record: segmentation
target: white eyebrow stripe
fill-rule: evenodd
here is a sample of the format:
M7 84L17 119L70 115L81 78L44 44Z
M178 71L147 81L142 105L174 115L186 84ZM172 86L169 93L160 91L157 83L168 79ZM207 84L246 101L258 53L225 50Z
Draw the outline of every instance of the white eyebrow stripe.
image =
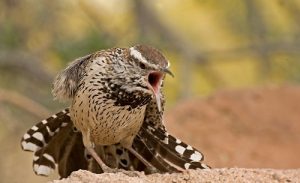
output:
M142 56L140 52L133 47L131 47L130 50L130 55L142 62L146 64L148 63L146 59Z
M144 58L140 52L133 47L131 47L130 50L130 55L132 56L141 62L153 68L154 68L158 67L156 65L149 62Z

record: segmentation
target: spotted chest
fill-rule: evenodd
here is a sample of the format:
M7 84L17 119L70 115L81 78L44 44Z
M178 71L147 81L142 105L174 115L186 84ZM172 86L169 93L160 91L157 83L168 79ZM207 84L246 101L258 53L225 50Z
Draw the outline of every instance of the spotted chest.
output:
M93 62L89 67L88 74L85 74L75 95L70 110L71 118L75 125L82 133L87 135L92 143L104 145L111 145L119 142L127 145L131 144L133 139L139 130L144 119L146 105L151 98L151 95L142 96L137 91L136 93L129 91L121 87L126 86L128 78L121 78L114 82L109 76L110 68L105 66L114 59L109 57L103 58L100 57ZM111 72L116 72L115 70Z
M144 117L146 107L144 106L139 107L132 109L128 106L115 106L113 100L107 100L106 102L98 103L97 104L90 101L91 103L87 102L87 103L81 102L84 101L89 101L87 100L83 100L80 102L74 103L70 110L70 114L75 126L83 133L89 134L91 142L96 143L94 144L109 145L114 144L119 142L122 143L131 143L134 137L139 130L142 124Z

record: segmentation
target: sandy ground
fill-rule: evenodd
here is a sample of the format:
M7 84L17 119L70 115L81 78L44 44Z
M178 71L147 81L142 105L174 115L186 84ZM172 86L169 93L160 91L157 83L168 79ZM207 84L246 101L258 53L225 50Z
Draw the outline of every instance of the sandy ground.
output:
M189 100L181 102L174 108L168 111L166 117L166 122L167 128L172 134L194 146L204 153L205 157L205 163L215 168L231 167L254 168L272 168L281 169L300 168L300 86L290 86L272 87L267 87L228 91L221 91L209 97Z
M296 170L285 170L263 169L246 169L233 168L229 169L224 169L202 170L190 170L183 173L165 174L155 174L146 176L140 172L137 177L130 177L122 173L112 174L104 173L106 174L94 174L87 171L82 170L75 172L73 172L69 178L58 181L54 181L51 183L72 183L76 182L89 183L108 183L112 182L133 183L148 182L146 183L155 182L168 182L172 183L177 182L236 182L275 182L277 183L300 182L300 169Z

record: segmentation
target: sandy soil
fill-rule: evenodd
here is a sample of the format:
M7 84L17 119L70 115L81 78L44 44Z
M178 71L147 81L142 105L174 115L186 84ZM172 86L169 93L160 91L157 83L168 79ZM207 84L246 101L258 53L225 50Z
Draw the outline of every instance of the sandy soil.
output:
M277 182L300 182L300 160L300 87L296 86L283 86L281 87L268 87L235 91L223 91L207 98L190 100L179 103L175 108L171 109L167 112L165 120L169 131L176 136L196 147L205 154L205 162L214 168L235 167L241 167L243 168L218 169L214 169L207 171L193 170L179 174L155 175L146 176L142 174L137 177L129 177L123 174L107 174L97 175L84 171L74 172L69 178L60 182L170 182ZM274 170L276 169L286 169L284 170Z
M122 173L112 174L107 173L103 174L94 174L90 172L81 170L76 172L73 172L69 178L58 181L54 181L51 183L72 183L76 182L89 183L100 183L120 182L124 183L155 182L168 182L172 183L177 182L235 182L272 182L281 183L296 182L300 182L300 170L285 170L263 169L243 169L234 168L230 169L224 169L202 170L190 170L183 173L167 174L155 174L146 176L139 172L137 177L130 177Z
M231 167L256 168L278 168L282 169L295 168L300 168L300 86L283 86L281 87L267 87L234 91L223 91L204 99L195 99L179 103L176 107L168 111L165 120L169 131L176 136L194 146L204 153L205 157L205 162L209 165L216 168Z

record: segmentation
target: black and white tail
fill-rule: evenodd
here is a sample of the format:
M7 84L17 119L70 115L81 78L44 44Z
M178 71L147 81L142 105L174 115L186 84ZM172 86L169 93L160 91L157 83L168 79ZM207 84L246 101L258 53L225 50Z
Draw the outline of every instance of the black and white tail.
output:
M47 119L43 120L32 127L25 133L21 141L22 150L35 152L48 145L48 144L55 135L59 132L61 128L68 126L71 122L68 115L69 111L70 110L66 109L54 115L53 115Z
M80 169L87 169L87 164L84 157L84 148L82 142L82 138L80 133L74 133L73 128L72 130L73 125L70 119L69 115L69 111L70 110L66 109L54 115L53 115L47 119L43 120L34 126L25 133L21 141L21 145L22 149L26 151L30 151L34 152L33 161L33 168L34 172L38 175L47 176L53 172L58 165L60 175L69 174L73 171ZM72 162L72 161L68 161L68 165L65 161L65 159L74 159L73 164L75 165L69 166ZM71 167L66 170L66 166Z
M59 174L62 178L69 176L74 171L81 169L89 170L95 173L103 173L98 164L89 156L82 142L82 137L81 133L74 130L73 124L69 116L69 110L66 109L40 122L26 132L21 141L22 150L34 152L33 161L33 170L38 175L48 176L57 166ZM153 123L145 121L141 129L133 142L133 148L157 169L160 173L173 172L179 172L188 169L197 169L195 168L205 169L209 167L201 162L204 156L194 148L168 134L164 128L157 128ZM97 146L96 151L108 166L112 168L121 168L126 170L145 171L146 174L153 173L137 158L119 144L107 146Z
M197 150L191 146L185 143L169 134L164 128L155 128L154 125L146 121L145 121L137 137L134 142L133 146L137 149L139 149L137 141L143 141L142 147L147 149L152 152L150 156L145 155L144 157L153 164L154 167L162 167L161 171L166 172L176 172L185 170L190 169L209 169L210 167L203 163L204 156Z

